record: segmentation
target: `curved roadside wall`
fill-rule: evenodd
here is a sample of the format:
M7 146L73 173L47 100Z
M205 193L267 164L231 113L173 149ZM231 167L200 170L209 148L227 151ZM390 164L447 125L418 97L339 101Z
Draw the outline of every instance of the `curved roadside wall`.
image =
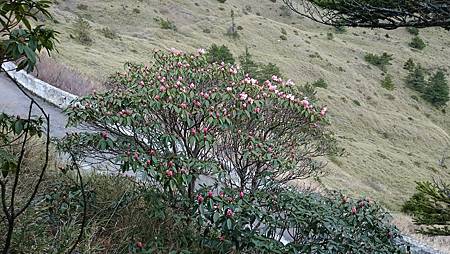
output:
M11 62L7 62L2 64L2 68L12 77L24 88L49 103L54 105L59 108L64 109L68 107L72 101L79 97L55 87L43 81L38 79L22 70L20 71L16 71L17 66ZM407 236L403 236L403 241L406 245L410 246L410 253L417 254L444 254L414 239Z
M51 104L59 108L63 109L68 107L72 101L78 98L77 96L62 90L34 77L23 70L19 71L16 71L17 66L11 62L7 62L2 64L2 69L6 71L8 75L14 78L22 87Z

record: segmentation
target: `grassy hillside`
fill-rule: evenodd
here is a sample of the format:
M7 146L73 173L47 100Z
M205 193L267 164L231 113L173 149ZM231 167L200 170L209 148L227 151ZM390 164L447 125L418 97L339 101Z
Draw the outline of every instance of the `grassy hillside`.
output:
M439 67L450 71L450 33L442 29L434 28L419 31L428 45L423 51L412 50L408 45L413 36L403 29L393 31L358 29L349 28L345 33L336 33L334 28L322 26L282 9L282 1L256 0L229 0L222 4L215 0L184 1L180 0L131 0L127 1L113 0L60 0L52 11L59 22L53 26L61 32L59 54L54 56L58 61L66 64L89 76L102 79L111 73L120 70L126 61L151 62L151 51L156 48L177 48L185 50L193 50L200 47L207 47L213 43L227 45L236 56L242 54L247 45L257 61L276 63L286 76L293 79L298 83L307 83L323 77L329 84L327 89L317 88L322 103L329 106L332 127L349 154L342 158L331 158L328 168L329 173L322 180L327 186L373 197L391 210L398 210L400 206L414 191L414 181L440 176L450 180L450 170L439 168L437 161L441 158L446 145L450 143L450 112L443 113L421 99L417 101L410 97L418 94L405 86L404 79L406 75L403 65L410 57L431 71ZM389 91L381 87L382 71L364 61L364 54L369 53L380 54L384 52L393 54L392 65L387 67L388 71L394 78L395 90ZM92 46L84 46L71 37L75 35L74 24L78 15L89 21L91 27ZM225 35L231 24L230 11L234 11L239 37L235 39ZM177 31L162 29L156 18L168 19L176 25ZM115 31L120 38L110 39L105 37L100 30L105 28ZM286 32L284 40L280 38L283 28ZM327 33L334 33L332 40Z

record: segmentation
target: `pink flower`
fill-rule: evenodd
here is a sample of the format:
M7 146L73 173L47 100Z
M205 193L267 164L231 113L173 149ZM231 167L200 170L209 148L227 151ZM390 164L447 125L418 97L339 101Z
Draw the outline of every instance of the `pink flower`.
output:
M207 194L209 198L212 198L213 196L213 192L212 191L208 191L208 194Z
M295 83L290 79L289 78L286 82L286 85L289 86L295 85Z
M200 55L202 55L206 53L206 50L203 48L199 48L198 50L197 48L197 53Z
M194 135L196 135L196 129L194 128L191 129L191 134Z
M295 99L295 96L291 94L288 94L286 97L286 99L288 99L292 101L296 100Z
M352 214L356 214L357 212L357 211L356 207L352 207L351 210L351 212Z
M275 91L277 88L277 86L275 85L270 84L268 87L270 91Z
M202 203L204 199L202 195L200 193L197 197L197 201L200 205Z
M224 192L220 192L219 195L219 196L223 198L224 196Z
M189 86L189 88L194 89L195 88L195 84L193 83L192 82Z
M225 240L225 236L221 235L222 236L218 237L219 240L223 242Z
M168 167L170 168L174 166L175 165L173 161L169 161L167 164Z
M166 176L168 177L172 177L174 174L175 173L171 170L166 170Z
M178 56L182 54L183 52L177 49L173 48L171 48L170 51L173 55Z
M160 98L159 94L158 96L157 94L154 98L155 100L159 100Z
M193 103L195 106L200 107L201 106L201 102L197 101L199 100L194 100Z
M247 101L249 104L253 104L254 101L255 100L250 97L248 97Z
M144 244L142 242L138 241L137 243L136 241L136 246L139 250L140 249L144 248Z
M135 160L138 160L139 158L139 153L137 152L135 152L133 157L134 157Z
M227 92L231 92L232 91L232 87L227 87L226 90Z
M268 150L269 153L272 153L273 152L273 148L271 147L269 147Z
M165 86L160 86L160 92L165 92L167 89Z
M109 133L106 131L102 131L101 133L101 137L106 140L107 138L108 140Z
M208 128L206 127L203 128L203 133L206 135L208 131Z
M304 99L301 101L299 102L305 107L303 108L308 108L309 106L310 105L308 100Z
M232 209L228 208L226 211L226 216L230 218L232 217L234 213L233 213Z
M238 72L236 68L230 68L229 70L230 74L237 74L237 72Z
M152 162L149 158L146 162L147 166L149 166L153 163Z
M243 92L239 94L239 99L243 101L245 101L248 97L248 95L244 92Z
M239 194L240 198L242 199L244 196L244 192L241 191Z
M153 149L152 148L149 152L149 155L154 156L156 153L157 152Z
M254 109L254 112L258 114L261 112L261 108L257 107Z
M180 104L180 106L182 109L186 109L187 108L187 104L184 102Z
M327 112L327 107L323 107L320 112L321 117L322 116L325 116Z

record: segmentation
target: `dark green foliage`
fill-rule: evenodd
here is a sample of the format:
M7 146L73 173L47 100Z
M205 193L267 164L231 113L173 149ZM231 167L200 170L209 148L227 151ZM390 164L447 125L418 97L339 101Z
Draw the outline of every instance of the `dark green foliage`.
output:
M223 3L227 2L225 1L227 0L218 0L218 2Z
M403 69L410 71L413 71L415 67L415 64L412 58L410 58L406 61L408 62L405 62Z
M425 48L426 46L425 42L418 36L415 36L409 44L409 46L415 49L421 50Z
M261 82L263 82L267 80L271 80L273 75L278 76L278 77L282 76L281 72L278 66L272 63L265 64L261 63L256 63L253 59L253 58L248 49L247 47L246 50L244 54L239 57L239 61L241 65L241 69L246 73L252 74L252 77L256 79Z
M343 26L336 26L335 29L336 33L341 34L346 32L347 31L345 27Z
M280 35L280 39L285 41L286 39L287 41L287 36L285 35Z
M213 62L220 63L222 62L227 63L234 64L235 62L234 56L232 54L227 46L223 45L219 46L213 43L207 51L206 56L209 63L215 63Z
M450 236L450 185L445 183L418 182L416 188L417 192L402 206L402 211L413 216L415 223L426 227L420 229L419 232L430 235L443 235Z
M357 100L353 100L352 102L357 106L361 106L361 103Z
M425 75L425 71L420 65L416 65L414 69L409 73L406 79L406 82L409 87L419 92L423 92L424 91L426 86Z
M312 83L313 86L316 87L325 88L325 90L328 86L328 85L327 81L322 78L319 79Z
M439 108L441 107L445 107L446 104L449 100L449 89L448 82L443 72L439 70L433 76L429 81L427 86L422 96L423 98L435 106Z
M395 84L394 84L392 79L392 75L388 74L387 74L383 80L382 79L381 86L384 88L391 91L394 90L395 86Z
M30 21L42 18L42 21L46 19L54 20L48 10L52 1L44 0L2 1L0 3L0 62L13 61L18 61L18 70L25 69L30 73L36 64L37 60L37 55L40 51L45 50L50 53L55 47L57 32L44 26L34 26Z
M74 24L74 30L75 36L74 38L81 44L87 46L89 46L93 44L93 40L91 36L91 26L88 21L79 16Z
M108 27L105 27L100 30L100 31L103 35L105 37L109 39L113 39L112 40L119 38L119 37L116 32L112 30Z
M390 61L394 59L393 58L392 55L385 52L381 55L378 55L370 53L367 53L364 58L367 62L380 68L382 71L386 71L386 67L387 65L391 65Z
M327 34L327 39L329 40L333 40L334 38L334 34L330 32L328 33Z
M415 27L407 27L406 30L411 34L416 36L419 35L419 29Z
M163 29L177 31L177 27L176 26L173 22L168 19L158 18L154 18L155 22L157 22L160 26L161 29Z

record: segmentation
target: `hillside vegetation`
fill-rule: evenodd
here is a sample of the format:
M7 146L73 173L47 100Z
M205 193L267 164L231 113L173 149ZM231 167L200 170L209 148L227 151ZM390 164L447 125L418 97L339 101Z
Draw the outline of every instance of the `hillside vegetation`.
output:
M402 66L409 58L434 73L437 69L450 70L450 36L448 31L436 28L420 30L420 36L427 44L421 51L408 46L414 36L402 28L392 31L349 28L339 32L334 28L322 26L289 12L280 1L258 0L229 0L224 3L214 0L183 1L179 0L131 0L127 1L111 0L61 0L52 9L58 22L51 25L60 32L59 53L53 56L56 60L69 66L94 79L103 80L112 73L123 70L123 64L128 61L143 63L151 62L152 49L173 48L192 51L197 48L206 48L214 43L228 46L236 58L244 53L246 46L257 62L275 63L287 77L294 78L296 83L302 84L320 79L326 80L328 88L318 88L318 95L322 104L328 105L332 127L347 155L341 158L332 157L327 167L329 173L320 179L326 186L372 197L391 210L399 210L403 202L414 193L415 181L426 180L438 176L448 180L450 176L449 170L439 166L438 162L450 141L450 113L437 109L419 97L417 92L407 87L404 81L408 73ZM385 72L363 60L368 53L380 55L385 52L392 55L391 65L384 67L394 83L394 89L384 89ZM237 36L225 35L232 24L230 12L234 12ZM80 33L80 29L89 33Z

